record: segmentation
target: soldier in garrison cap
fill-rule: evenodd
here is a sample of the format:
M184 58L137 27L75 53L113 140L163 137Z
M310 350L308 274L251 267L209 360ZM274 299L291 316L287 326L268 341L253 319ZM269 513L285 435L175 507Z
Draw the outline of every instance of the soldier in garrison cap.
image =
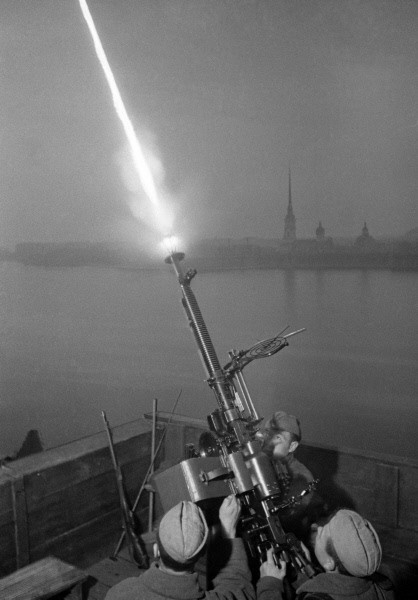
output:
M322 499L316 492L310 492L301 497L301 493L308 489L310 484L314 481L314 477L308 468L295 458L294 453L300 444L302 437L300 421L295 416L282 411L276 411L266 421L260 435L263 441L262 451L267 454L272 461L279 479L284 478L288 483L288 488L284 495L283 502L288 501L293 497L297 499L297 503L281 511L280 518L284 529L294 533L299 538L306 541L309 534L310 524L326 513L327 509Z
M384 575L379 572L382 556L382 550L378 535L371 523L356 512L346 509L340 509L319 523L312 526L310 546L314 554L321 572L311 579L301 574L296 585L296 600L395 600L393 583ZM267 561L260 566L260 578L257 584L257 600L283 600L283 582L286 576L286 565L282 560L277 567L269 550ZM305 547L305 552L310 559L309 550Z
M182 501L169 510L161 519L157 532L154 552L156 560L147 571L137 577L130 577L112 587L106 595L105 600L167 600L255 600L255 592L252 582L246 554L242 539L236 537L236 529L240 513L240 503L232 494L224 499L219 510L221 537L218 541L220 553L228 558L212 581L213 589L206 591L201 588L195 568L197 561L205 552L208 546L209 530L204 514L196 504L190 501Z

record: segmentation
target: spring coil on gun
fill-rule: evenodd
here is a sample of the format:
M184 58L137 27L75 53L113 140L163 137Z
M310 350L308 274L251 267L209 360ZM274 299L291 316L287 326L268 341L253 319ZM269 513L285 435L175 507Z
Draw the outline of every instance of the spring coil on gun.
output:
M205 365L210 376L213 376L221 369L220 364L207 329L202 315L196 299L193 292L188 284L182 284L181 286L184 296L183 301L183 305L186 311L201 353L205 363Z

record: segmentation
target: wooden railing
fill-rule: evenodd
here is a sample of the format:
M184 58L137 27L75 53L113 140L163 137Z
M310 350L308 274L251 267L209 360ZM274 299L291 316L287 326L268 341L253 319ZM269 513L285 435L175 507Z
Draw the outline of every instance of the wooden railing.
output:
M121 519L117 489L105 432L3 465L0 474L0 575L5 575L20 567L51 554L81 567L91 564L107 555L121 535ZM297 451L297 456L320 480L320 493L336 506L352 507L371 520L376 527L382 539L385 555L403 563L414 572L418 572L418 461L308 443L304 443ZM117 457L122 468L128 493L132 503L150 464L151 432L150 414L143 419L114 428L113 433ZM197 444L201 432L207 429L205 421L176 416L168 426L167 433L156 463L157 469L184 459L186 444ZM139 504L138 516L141 524L147 524L148 498L146 493ZM159 412L157 439L170 416ZM155 516L161 512L157 499Z
M101 433L3 465L0 474L0 577L41 558L52 555L80 566L101 558L121 532L121 517L115 476L110 456L106 434ZM140 420L114 428L113 433L118 461L122 468L128 494L133 498L148 468L150 459L151 429L149 422ZM146 523L147 499L146 494L139 506L140 521Z

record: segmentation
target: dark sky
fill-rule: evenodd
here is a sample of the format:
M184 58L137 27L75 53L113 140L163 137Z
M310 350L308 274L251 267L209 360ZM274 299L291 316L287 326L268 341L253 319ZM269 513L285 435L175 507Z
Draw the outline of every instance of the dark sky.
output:
M164 188L176 213L175 231L186 240L195 237L282 236L287 201L288 169L291 165L293 201L299 237L310 237L321 219L328 236L358 235L365 220L372 235L401 234L417 226L418 42L418 1L412 0L91 0L87 1L137 136L158 157L164 170ZM77 0L0 0L1 245L11 246L20 241L125 240L145 239L144 227L135 220L128 206L134 200L147 211L145 199L127 186L124 172L130 165L124 133L113 107L111 96Z

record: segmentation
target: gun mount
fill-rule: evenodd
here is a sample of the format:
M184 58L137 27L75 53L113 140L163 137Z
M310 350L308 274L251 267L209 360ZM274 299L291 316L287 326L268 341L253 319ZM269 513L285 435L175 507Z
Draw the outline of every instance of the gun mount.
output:
M288 483L286 475L279 477L267 455L262 452L262 441L256 437L262 419L255 408L242 373L245 366L255 359L272 356L288 345L288 338L305 330L301 329L284 335L285 330L270 339L259 342L247 350L230 350L229 355L230 361L222 368L191 286L196 270L191 269L184 274L180 264L185 254L176 252L166 257L166 263L173 265L182 293L182 304L206 371L208 384L215 394L218 406L207 418L210 431L201 435L198 450L189 449L189 458L154 477L154 485L161 498L164 510L185 499L203 503L209 499L220 498L233 493L240 499L242 510L241 525L242 533L252 556L262 559L268 547L274 547L275 553L309 576L313 575L313 570L300 548L300 543L292 533L286 533L281 525L279 514L282 507L290 505L282 502ZM291 502L296 503L298 499L293 498Z

